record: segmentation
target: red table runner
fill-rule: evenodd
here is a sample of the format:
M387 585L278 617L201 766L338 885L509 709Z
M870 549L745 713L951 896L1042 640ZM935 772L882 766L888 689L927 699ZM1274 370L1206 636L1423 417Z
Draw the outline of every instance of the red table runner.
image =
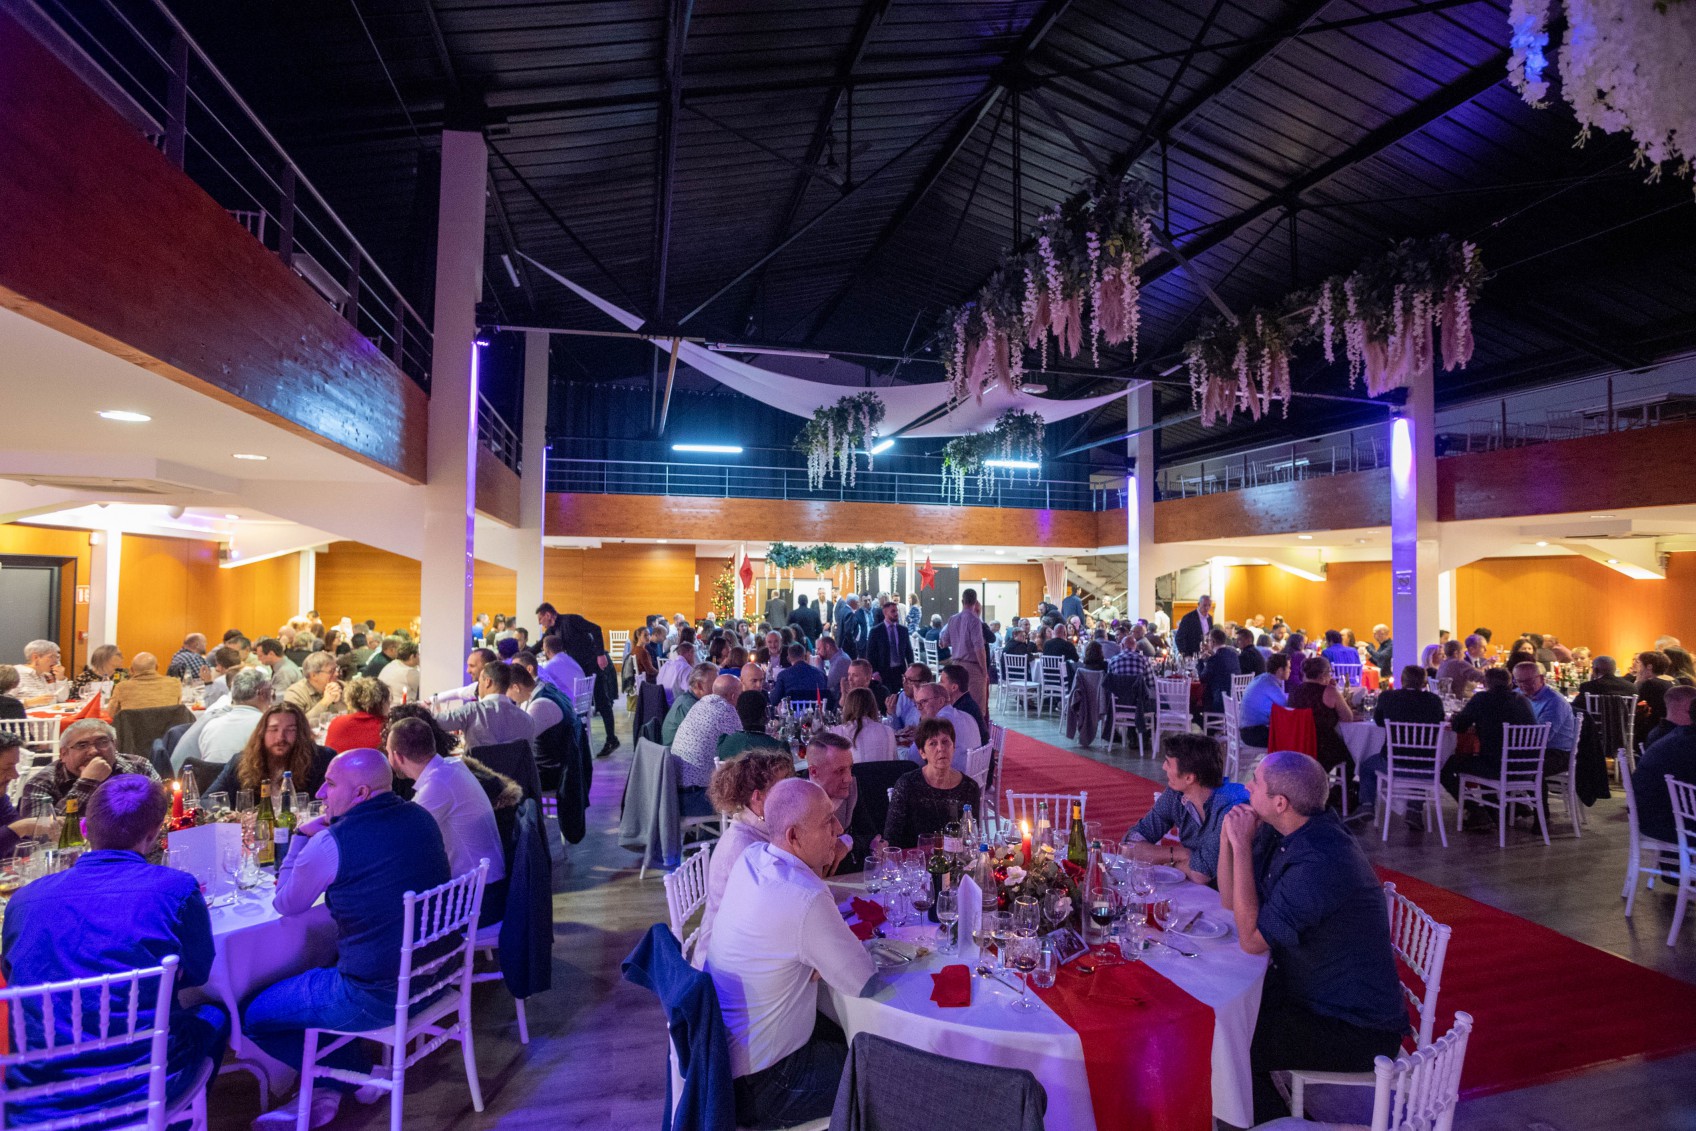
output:
M1093 975L1080 975L1072 965L1062 967L1053 989L1033 991L1080 1035L1097 1131L1210 1131L1212 1124L1211 1060L1214 1029L1214 1011L1143 962L1098 967Z

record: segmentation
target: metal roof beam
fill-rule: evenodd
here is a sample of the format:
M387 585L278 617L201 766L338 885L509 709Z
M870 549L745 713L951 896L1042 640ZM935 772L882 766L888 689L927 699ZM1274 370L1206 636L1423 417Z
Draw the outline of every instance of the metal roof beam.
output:
M655 196L649 324L662 324L666 318L678 127L683 93L683 64L693 0L668 0L664 86L667 98L661 107L656 149L657 189ZM666 410L662 407L659 417L663 420Z

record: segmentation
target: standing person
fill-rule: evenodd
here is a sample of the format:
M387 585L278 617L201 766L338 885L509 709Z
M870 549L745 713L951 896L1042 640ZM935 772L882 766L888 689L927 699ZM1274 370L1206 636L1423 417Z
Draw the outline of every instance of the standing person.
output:
M1084 615L1084 606L1074 587L1067 585L1066 593L1061 602L1059 610L1062 621L1069 623L1075 616L1081 624Z
M984 626L976 590L969 588L961 592L961 611L949 619L938 638L939 647L949 648L949 661L965 670L968 680L967 691L980 708L984 724L988 721L989 658Z
M1375 643L1364 646L1361 650L1367 660L1377 666L1383 679L1388 680L1394 674L1393 661L1393 643L1389 626L1382 624L1376 624L1371 632Z
M772 590L765 605L765 618L768 623L775 627L787 625L790 614L789 602L784 594L785 590Z
M914 660L910 633L899 621L899 607L890 601L883 606L881 622L874 628L868 641L866 656L874 671L887 687L899 687L901 674Z
M1180 621L1174 637L1174 645L1179 654L1186 657L1193 657L1199 653L1202 643L1213 628L1211 595L1202 594L1195 609L1185 614Z
M1257 765L1246 804L1225 813L1217 866L1222 906L1233 914L1242 951L1272 956L1250 1053L1256 1124L1289 1114L1272 1080L1273 1071L1288 1069L1357 1072L1370 1070L1376 1056L1397 1057L1409 1025L1391 944L1385 898L1373 868L1336 813L1326 809L1330 782L1319 763L1295 751L1274 751Z
M586 674L594 674L596 678L593 709L602 721L606 740L595 756L606 757L621 744L616 733L612 705L612 676L601 627L578 614L554 615L555 619L545 629L559 636L564 652L577 662ZM552 605L538 606L538 618L552 611Z
M796 599L797 604L795 609L789 613L786 623L802 631L810 648L821 636L823 631L819 608L809 604L805 594L799 594Z

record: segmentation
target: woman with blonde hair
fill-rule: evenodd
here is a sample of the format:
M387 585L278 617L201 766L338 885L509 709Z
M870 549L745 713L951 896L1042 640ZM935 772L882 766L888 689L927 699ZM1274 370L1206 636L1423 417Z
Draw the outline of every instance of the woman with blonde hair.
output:
M852 749L854 762L893 761L897 756L894 731L879 717L875 696L868 688L858 687L847 691L842 700L842 723L830 729L848 741Z
M358 677L347 684L346 697L349 712L331 719L324 744L337 753L362 747L379 748L390 703L389 686L376 678Z
M722 762L715 768L706 794L716 810L728 818L724 833L713 846L707 881L706 901L694 951L696 965L704 958L713 921L734 867L747 847L769 841L770 835L764 821L764 799L774 784L793 775L793 760L787 752L770 752L754 750Z

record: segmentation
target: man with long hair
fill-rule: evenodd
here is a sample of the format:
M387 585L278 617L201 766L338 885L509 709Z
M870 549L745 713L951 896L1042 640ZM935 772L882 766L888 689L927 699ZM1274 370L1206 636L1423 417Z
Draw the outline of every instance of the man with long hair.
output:
M276 797L286 771L292 774L295 792L314 793L323 780L325 770L334 752L315 743L312 729L303 710L291 703L276 703L264 711L242 751L225 766L208 791L233 793L238 789L251 791L256 800L262 783L269 783L272 795Z

